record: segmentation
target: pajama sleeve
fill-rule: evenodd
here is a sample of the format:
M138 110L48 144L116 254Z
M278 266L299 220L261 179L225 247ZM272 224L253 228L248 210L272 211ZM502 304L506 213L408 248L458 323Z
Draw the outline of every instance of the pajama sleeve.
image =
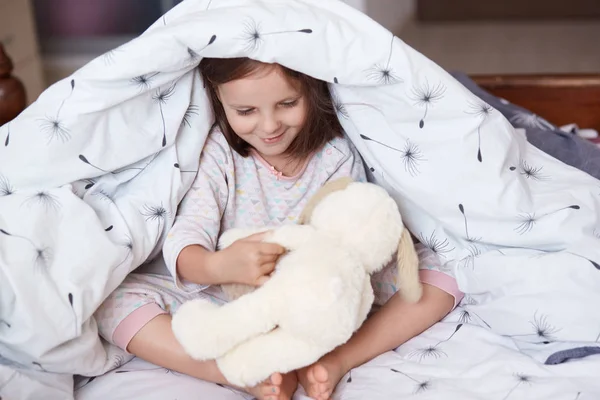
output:
M229 196L229 183L233 182L233 162L231 151L224 139L220 138L218 134L210 134L201 154L198 173L196 178L191 188L184 197L178 208L174 223L163 246L163 256L167 267L174 278L177 288L189 293L204 290L208 285L200 285L182 280L177 276L176 265L178 256L185 247L192 245L199 245L210 251L215 251L221 227L221 218L223 217Z
M367 180L366 173L363 161L357 149L352 144L350 140L346 139L340 139L335 141L335 149L344 154L344 155L338 167L329 178L328 180L333 180L344 177L349 177L358 182L366 182Z

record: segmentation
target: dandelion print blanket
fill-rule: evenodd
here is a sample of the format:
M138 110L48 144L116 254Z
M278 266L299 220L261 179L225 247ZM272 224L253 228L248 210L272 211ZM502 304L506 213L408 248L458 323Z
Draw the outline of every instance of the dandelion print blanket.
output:
M190 187L212 119L205 89L196 68L202 57L250 57L267 62L277 62L330 83L341 122L367 164L373 181L385 187L397 200L409 228L444 260L445 267L453 271L462 290L467 294L469 318L451 328L455 337L472 334L466 325L479 327L503 339L502 345L541 362L556 351L595 344L600 333L600 181L558 161L529 145L500 113L468 91L449 74L363 14L337 0L186 0L161 18L141 36L100 57L48 89L16 119L0 128L0 388L8 391L20 378L22 388L49 387L62 392L71 382L55 383L70 374L97 375L109 370L115 354L99 340L93 313L106 296L132 271L146 261L160 255L161 244L175 216L178 203ZM403 363L456 362L468 371L471 361L458 350L443 349L450 341L422 342L423 355L403 354L392 367L395 380L403 374ZM421 382L425 377L405 375L403 383ZM513 379L521 371L503 371ZM375 398L366 391L361 398Z

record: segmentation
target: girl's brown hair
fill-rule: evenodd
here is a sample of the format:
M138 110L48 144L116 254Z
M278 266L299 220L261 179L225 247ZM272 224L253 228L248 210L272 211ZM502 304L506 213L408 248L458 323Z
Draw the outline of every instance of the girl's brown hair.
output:
M306 102L307 110L303 127L285 153L289 156L300 159L307 157L333 138L342 136L342 128L336 114L336 110L327 83L290 69L283 66L277 65L283 72L285 77L289 79L290 84L299 90ZM227 59L205 58L200 62L199 69L205 83L215 116L215 126L219 127L231 147L243 157L249 156L250 145L235 134L227 120L224 108L217 95L218 86L228 82L246 77L256 71L270 65L247 58L231 58Z

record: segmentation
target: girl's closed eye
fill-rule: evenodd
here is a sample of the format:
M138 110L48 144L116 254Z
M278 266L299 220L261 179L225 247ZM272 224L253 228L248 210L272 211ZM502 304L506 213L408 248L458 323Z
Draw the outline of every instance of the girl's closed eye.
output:
M282 107L290 108L294 107L298 104L299 100L300 99L296 99L296 100L280 103Z
M299 99L295 99L295 100L279 103L279 105L285 108L292 108L298 105L299 101ZM247 116L254 112L255 108L250 108L248 109L236 109L236 113L241 116Z
M254 110L255 109L246 109L242 110L236 110L237 114L241 116L246 116L251 114Z

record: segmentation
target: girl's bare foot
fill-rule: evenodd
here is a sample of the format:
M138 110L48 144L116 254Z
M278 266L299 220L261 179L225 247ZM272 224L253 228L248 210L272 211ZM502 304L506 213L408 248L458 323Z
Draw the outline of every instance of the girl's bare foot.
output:
M283 375L278 373L273 374L269 379L255 386L255 387L246 389L247 392L254 396L259 400L291 400L297 388L298 380L295 372L291 372Z
M333 353L329 353L318 361L311 365L298 371L298 378L301 384L304 388L308 396L316 400L329 400L341 378L346 374L347 369L338 357Z

